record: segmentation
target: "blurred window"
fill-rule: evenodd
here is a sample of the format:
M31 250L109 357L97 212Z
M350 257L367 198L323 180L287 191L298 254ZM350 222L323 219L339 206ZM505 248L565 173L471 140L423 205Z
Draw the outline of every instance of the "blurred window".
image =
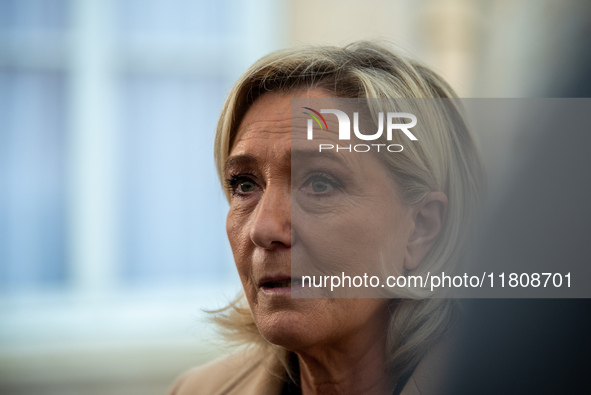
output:
M280 45L275 25L261 25L248 16L254 11L267 21L276 19L265 14L273 11L270 0L259 0L247 5L237 0L203 1L177 0L0 0L0 295L51 290L62 292L165 286L192 288L235 276L224 228L226 202L214 171L212 148L216 122L225 96L238 75L256 58Z
M3 67L0 71L0 263L0 288L13 288L49 285L64 285L66 280L65 251L66 236L65 229L66 180L64 155L66 147L64 123L64 76L62 72L39 70L14 69Z
M66 284L67 276L66 253L66 150L67 146L65 118L66 108L66 86L67 78L64 64L56 64L56 56L62 53L63 38L68 26L67 3L62 0L0 0L0 290L9 291L19 289L39 288L44 286L61 287Z

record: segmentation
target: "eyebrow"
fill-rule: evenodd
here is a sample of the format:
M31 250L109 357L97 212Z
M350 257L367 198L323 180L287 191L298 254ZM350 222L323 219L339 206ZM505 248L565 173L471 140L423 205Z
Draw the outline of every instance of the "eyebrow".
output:
M326 160L337 163L339 165L349 167L347 163L342 156L330 151L320 152L314 149L299 149L295 150L293 149L284 156L284 161L288 163L301 162L312 162L320 160ZM223 170L226 172L233 168L241 168L256 167L259 162L256 157L250 154L240 154L229 157L226 161Z
M342 156L334 152L330 151L320 152L316 149L311 150L292 150L292 159L300 161L326 160L332 161L344 166L348 166L347 163Z
M227 172L230 168L255 166L258 162L255 156L248 154L241 154L239 155L230 156L226 161L224 167L224 172Z

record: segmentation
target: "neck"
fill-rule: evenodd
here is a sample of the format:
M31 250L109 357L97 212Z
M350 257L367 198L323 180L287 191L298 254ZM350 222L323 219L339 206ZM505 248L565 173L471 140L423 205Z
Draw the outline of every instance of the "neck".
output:
M391 394L395 385L394 378L386 372L386 333L384 325L376 325L375 330L365 331L349 338L331 345L324 345L317 349L310 349L297 352L299 361L301 389L303 395L320 394Z

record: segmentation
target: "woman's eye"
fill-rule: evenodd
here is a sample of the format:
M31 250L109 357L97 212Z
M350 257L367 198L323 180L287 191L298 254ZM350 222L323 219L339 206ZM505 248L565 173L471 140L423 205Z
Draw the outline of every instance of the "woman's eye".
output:
M338 182L328 175L322 174L314 175L307 180L302 188L310 194L315 195L326 195L332 193L336 189L340 187Z
M241 191L239 192L246 193L253 192L256 188L256 184L252 181L248 180L244 180L246 181L243 181L238 184L238 189Z
M331 185L327 182L320 180L316 180L311 183L311 186L312 190L316 193L323 193L327 191L330 187Z
M227 181L228 190L234 195L244 196L257 191L259 186L253 179L248 176L240 175L232 175Z

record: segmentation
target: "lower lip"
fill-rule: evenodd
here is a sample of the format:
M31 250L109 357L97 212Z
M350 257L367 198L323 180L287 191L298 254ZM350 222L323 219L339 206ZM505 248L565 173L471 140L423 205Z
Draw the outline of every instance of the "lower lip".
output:
M279 287L273 287L263 286L260 288L264 294L274 296L290 295L292 290L295 291L300 289L302 285L291 285L293 286Z
M264 294L269 295L276 296L285 295L289 295L291 292L291 287L272 287L262 286L261 289Z

